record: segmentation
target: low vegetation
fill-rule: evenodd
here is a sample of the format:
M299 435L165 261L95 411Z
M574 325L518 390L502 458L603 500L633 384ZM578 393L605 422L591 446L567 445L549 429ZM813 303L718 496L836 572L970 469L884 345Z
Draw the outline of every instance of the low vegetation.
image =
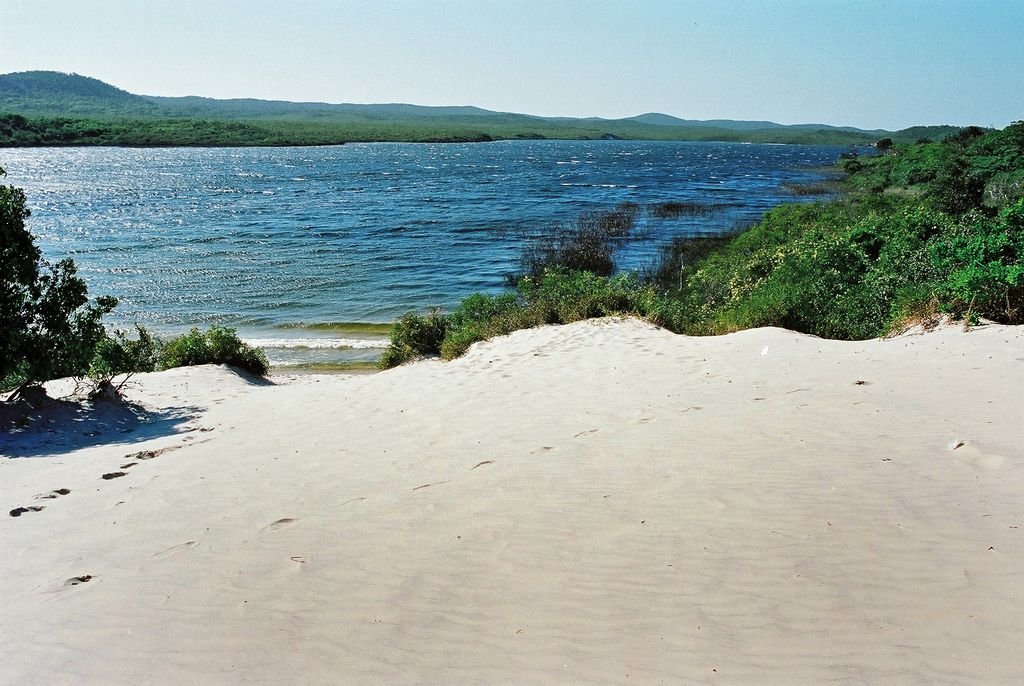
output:
M674 312L672 302L660 297L654 287L642 283L631 273L604 278L587 271L568 271L561 268L549 268L539 277L524 276L514 290L497 296L477 293L468 297L450 314L434 311L424 317L411 312L398 321L392 331L390 344L381 357L379 367L387 368L426 356L438 356L448 360L459 357L474 343L517 330L548 324L564 324L591 318L615 315L632 315L671 325Z
M472 295L450 314L433 313L426 319L411 313L393 330L391 346L380 360L383 368L426 355L456 358L474 342L527 327L609 315L636 315L680 333L698 335L719 334L757 326L777 326L829 338L860 339L886 335L913 323L944 315L973 324L983 318L1012 325L1024 322L1024 122L1019 121L999 132L968 128L942 141L882 146L877 157L842 159L844 194L828 202L783 205L767 213L761 222L737 235L681 238L666 248L660 262L643 276L614 274L614 246L621 236L596 230L593 218L555 235L555 240L540 250L531 246L524 259L525 274L511 291L498 296ZM430 330L410 345L408 333ZM584 267L576 257L581 253L592 257Z
M240 339L234 329L213 325L205 333L194 327L187 333L160 343L157 351L155 368L161 369L208 364L221 364L236 367L259 376L265 376L269 370L269 362L262 350L250 346Z

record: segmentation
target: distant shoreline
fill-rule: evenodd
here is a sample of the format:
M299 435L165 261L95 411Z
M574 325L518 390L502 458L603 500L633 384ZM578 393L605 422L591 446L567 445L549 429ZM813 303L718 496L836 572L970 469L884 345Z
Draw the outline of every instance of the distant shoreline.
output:
M655 127L650 131L628 135L563 127L550 133L504 132L493 127L470 128L458 125L442 134L422 123L397 123L378 126L371 132L362 127L343 123L319 126L312 122L242 121L207 119L102 119L60 116L30 116L0 113L0 148L45 147L192 148L241 147L326 147L357 143L482 143L510 141L653 141L795 145L865 146L874 144L875 136L833 130L801 131L782 129L740 131Z

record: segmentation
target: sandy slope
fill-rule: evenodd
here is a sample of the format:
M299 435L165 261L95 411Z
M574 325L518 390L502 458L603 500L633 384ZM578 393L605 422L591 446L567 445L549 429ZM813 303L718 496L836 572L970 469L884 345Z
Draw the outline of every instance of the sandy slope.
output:
M453 364L427 362L365 377L299 377L270 386L253 385L221 367L179 370L141 377L130 394L159 416L143 426L114 415L101 427L72 414L58 433L0 437L0 453L35 456L0 460L0 618L0 682L13 684L268 683L1020 683L1024 678L1024 329L987 327L857 343L828 342L772 328L707 339L679 337L635 321L603 321L526 331L478 346ZM7 517L6 509L41 505L46 509Z

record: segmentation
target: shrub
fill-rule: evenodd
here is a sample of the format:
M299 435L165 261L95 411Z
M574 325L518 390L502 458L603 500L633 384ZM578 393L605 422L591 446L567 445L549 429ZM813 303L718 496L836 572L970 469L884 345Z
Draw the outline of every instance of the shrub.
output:
M656 297L654 289L641 283L634 274L625 274L609 278L586 272L556 269L547 271L540 279L525 278L520 282L519 290L537 323L563 324L596 317L633 314L644 315L651 307L652 299Z
M401 318L393 327L390 344L379 359L379 368L386 369L430 354L449 359L462 355L473 343L521 329L547 324L564 324L588 318L615 315L633 315L650 318L658 323L675 324L682 319L680 305L659 296L653 287L642 283L634 274L604 277L587 272L550 269L539 278L523 277L515 291L495 296L477 293L468 297L448 316L435 311L426 317L410 313Z
M677 237L668 245L663 247L658 260L644 277L647 281L666 291L681 292L686 278L695 268L700 261L714 252L723 248L730 239L722 235L694 236Z
M88 375L97 389L111 383L116 376L126 375L118 390L130 376L136 373L151 372L156 369L158 359L159 341L144 328L136 324L136 338L130 338L126 332L119 330L104 336L97 345L88 371Z
M24 222L30 215L23 190L9 186L0 186L0 382L4 389L24 387L62 376L82 376L87 372L97 345L105 336L101 318L117 305L116 298L102 297L90 302L85 282L78 276L74 261L67 259L51 264L44 260ZM0 177L6 174L0 169Z
M415 359L438 354L448 326L448 318L436 309L425 316L408 313L395 322L391 332L389 345L378 359L378 367L382 369L390 368Z
M1002 322L1014 324L1024 322L1024 198L1004 209L995 220L976 214L966 218L929 245L930 253L937 269L948 275L940 290L945 305L954 314L971 320L983 316Z
M479 293L468 296L448 317L447 327L438 351L444 359L452 359L463 354L473 343L509 333L514 330L530 327L536 325L524 308L524 304L517 293L511 292L496 296L491 296Z
M928 191L928 197L932 198L939 208L951 214L963 214L982 205L986 183L984 178L972 172L969 161L965 155L956 155L941 166Z
M161 345L158 357L157 366L161 369L207 364L223 364L237 367L260 376L265 376L269 370L269 363L263 351L247 344L238 337L234 329L213 325L206 332L202 332L197 328L193 328L187 333L167 341Z
M1013 172L1001 172L993 176L985 186L983 197L985 205L1000 208L1011 204L1024 197L1024 169Z

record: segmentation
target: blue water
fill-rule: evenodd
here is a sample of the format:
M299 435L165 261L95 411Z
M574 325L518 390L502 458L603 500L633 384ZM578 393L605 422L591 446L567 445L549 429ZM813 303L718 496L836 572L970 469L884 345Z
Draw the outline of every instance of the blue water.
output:
M529 234L557 222L570 222L585 210L607 210L624 201L640 204L638 239L625 244L618 262L623 269L643 269L653 262L660 246L680 234L717 233L754 221L772 206L794 199L780 184L821 179L820 167L834 162L842 150L834 147L619 141L514 141L483 144L353 144L326 148L206 149L37 148L0 150L0 165L8 170L7 182L26 189L32 214L29 225L47 259L74 258L93 295L116 294L121 303L109 321L122 328L136 321L165 335L216 322L235 327L248 339L266 347L273 362L284 363L371 359L380 349L380 335L347 325L321 326L330 323L385 323L410 310L452 307L469 292L501 290ZM715 203L721 209L708 215L655 219L644 210L664 201Z

